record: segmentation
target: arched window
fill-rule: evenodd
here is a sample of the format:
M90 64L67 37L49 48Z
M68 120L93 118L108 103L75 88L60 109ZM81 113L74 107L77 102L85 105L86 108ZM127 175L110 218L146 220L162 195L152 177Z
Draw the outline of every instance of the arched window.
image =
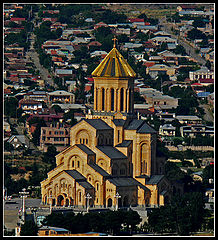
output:
M147 172L147 168L146 153L147 153L146 144L142 144L141 147L140 151L141 157L141 174L146 174Z
M114 111L114 89L111 89L111 111Z
M121 88L120 95L120 111L123 111L124 109L124 90L125 89Z
M105 89L103 87L102 92L102 111L104 111L105 107L104 109L105 101Z
M131 88L129 90L129 112L131 112L131 108L132 100L132 95L131 97L132 93Z

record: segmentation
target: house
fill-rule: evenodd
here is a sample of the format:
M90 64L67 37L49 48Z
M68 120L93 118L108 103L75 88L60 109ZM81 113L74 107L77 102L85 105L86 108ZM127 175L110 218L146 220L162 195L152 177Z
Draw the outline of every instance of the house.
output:
M61 123L63 122L57 122L55 123L51 123L50 126L46 127L41 127L40 144L40 149L44 152L46 152L49 145L51 145L55 146L58 152L61 151L63 151L68 145L69 147L70 137L70 126L66 126L68 125Z
M142 43L138 43L126 42L128 43L124 43L121 47L122 49L126 51L126 50L131 49L142 47L144 45Z
M14 22L18 24L23 24L21 23L26 21L26 19L24 18L17 17L13 17L9 20L12 22Z
M60 103L75 103L75 94L62 90L56 90L58 91L49 92L48 95L48 104L51 105L51 104L56 102L58 103L62 102Z
M202 171L197 171L199 172L195 172L191 174L192 177L194 181L201 181L202 183L203 177Z
M73 103L75 104L66 103L68 104L64 103L59 104L61 103L54 103L53 105L52 103L52 107L54 105L58 105L61 109L65 111L65 112L71 110L82 110L85 114L86 109L85 105L81 104L77 104Z
M110 27L108 25L103 22L100 22L94 25L94 30L98 29L100 27Z
M205 90L205 86L204 86L200 83L196 82L196 83L191 84L191 87L196 94L198 94L200 92L204 92Z
M193 125L197 125L202 124L202 119L195 115L176 115L178 116L174 116L176 117L174 118L178 120L180 124Z
M167 95L163 95L160 91L155 90L157 89L147 88L140 88L140 93L145 99L147 104L151 104L149 105L152 106L157 110L162 110L162 111L175 108L178 106L178 99L176 98L171 97Z
M99 42L97 41L92 41L87 44L88 49L90 49L92 47L100 47L103 45Z
M171 43L173 43L177 45L177 40L170 37L160 36L156 36L158 37L154 37L149 40L151 41L157 45L161 45L163 43L168 43L166 44Z
M213 126L199 125L193 125L189 126L184 126L180 127L180 132L182 137L191 137L191 138L195 137L199 135L204 136L214 136L214 128Z
M35 113L38 111L36 110L42 109L42 103L43 102L34 100L26 99L22 99L17 103L19 104L19 108L21 108L26 114L28 113L30 114Z
M176 69L172 67L170 67L164 64L156 64L154 65L146 68L146 74L148 74L153 78L157 77L160 74L168 74L166 75L171 76L175 75L176 71Z
M74 70L72 69L55 69L55 74L56 76L61 78L62 77L69 77L73 78L74 74Z
M131 24L132 22L133 27L135 27L139 25L143 25L141 26L145 25L144 19L142 18L143 19L139 18L128 18L128 20Z
M28 92L23 94L23 98L26 99L30 100L39 101L47 103L47 92L45 91L40 91L32 90Z
M38 231L38 236L67 236L71 235L69 230L63 228L53 227L47 226L43 226L39 228Z
M180 58L183 56L175 54L174 53L168 50L164 50L166 51L159 52L158 55L162 57L164 62L171 64L175 64L177 65L180 63L178 62L179 58Z
M27 148L29 147L29 143L25 135L12 135L7 142L8 142L13 145L13 146L16 150L18 147L22 147Z
M211 92L199 92L197 95L198 98L201 99L207 99L207 98L210 93Z
M159 130L159 135L164 136L175 136L176 127L175 127L170 124L163 124L165 125L160 125Z
M92 57L96 57L99 56L104 58L107 54L107 52L105 51L97 50L95 51L90 53L91 58Z

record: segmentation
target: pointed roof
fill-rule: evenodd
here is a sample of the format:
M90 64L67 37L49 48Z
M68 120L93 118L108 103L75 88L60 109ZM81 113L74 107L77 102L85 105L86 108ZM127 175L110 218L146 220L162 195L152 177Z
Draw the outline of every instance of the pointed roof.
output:
M125 59L123 57L116 48L115 45L113 48L107 55L94 71L92 72L92 76L95 77L136 77L136 74Z

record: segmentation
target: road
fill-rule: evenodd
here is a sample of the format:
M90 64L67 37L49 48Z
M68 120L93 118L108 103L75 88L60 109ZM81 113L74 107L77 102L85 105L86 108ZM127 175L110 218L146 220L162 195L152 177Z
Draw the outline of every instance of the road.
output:
M48 78L48 74L49 75L51 76L51 72L50 74L49 71L40 64L38 53L35 51L34 46L35 39L36 37L34 33L31 33L30 39L30 43L31 43L29 51L27 51L26 56L27 60L29 60L33 61L34 65L35 65L37 70L39 70L39 72L41 79L45 81L45 85L48 86L48 83L50 86L54 86L54 80L53 82L52 78Z
M5 200L4 203L4 225L7 227L5 228L13 229L16 227L18 219L18 212L19 210L22 206L22 202L21 198L15 198L11 200L16 202L16 204L5 204ZM28 198L25 201L26 209L31 208L35 208L40 206L41 200L42 199L38 199Z
M193 58L196 59L197 62L203 65L206 63L206 60L204 59L195 52L196 48L195 48L188 43L185 39L177 35L174 35L172 31L171 32L172 24L166 21L166 17L163 18L159 20L161 26L161 30L167 32L172 35L172 37L177 39L179 45L182 45L185 49L187 54Z

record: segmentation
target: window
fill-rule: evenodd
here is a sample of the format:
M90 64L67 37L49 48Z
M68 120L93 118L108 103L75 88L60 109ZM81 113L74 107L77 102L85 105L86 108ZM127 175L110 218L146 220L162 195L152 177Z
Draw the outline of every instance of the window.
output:
M111 89L111 111L114 111L114 89Z
M79 192L79 202L81 202L81 192Z
M124 89L122 88L121 87L120 96L121 94L120 99L120 111L123 111L124 109Z
M102 92L102 110L104 111L105 97L105 89L103 87Z
M74 161L72 161L72 167L74 167Z
M80 166L80 162L78 160L77 165L78 169Z

